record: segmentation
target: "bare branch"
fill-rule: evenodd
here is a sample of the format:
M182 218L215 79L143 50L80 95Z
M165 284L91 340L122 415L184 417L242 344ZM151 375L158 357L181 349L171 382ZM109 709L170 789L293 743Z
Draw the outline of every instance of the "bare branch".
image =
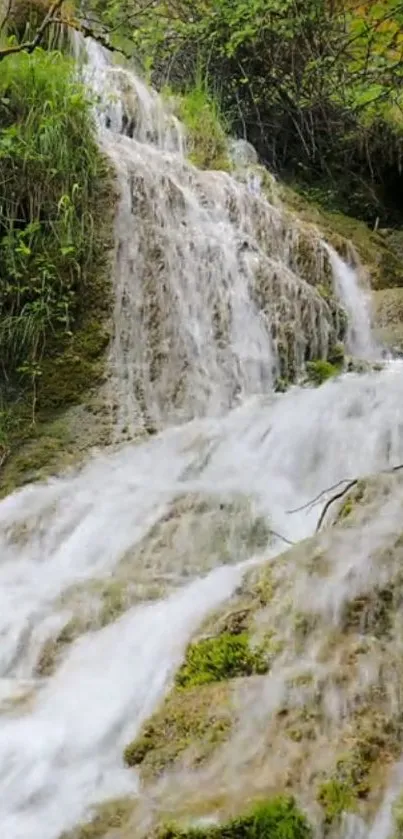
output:
M357 484L359 479L358 478L349 482L344 489L332 496L326 503L319 518L316 528L316 532L319 531L324 520L327 512L329 508L334 502L342 497L351 489Z
M0 24L0 35L3 30L9 18L9 17L11 10L13 0L8 0L7 6L4 17Z
M51 23L54 22L54 16L60 9L65 1L66 0L56 0L50 7L47 13L39 27L33 39L30 41L4 48L0 50L0 61L12 54L23 52L32 53L40 44L45 32Z
M313 507L323 496L342 485L351 481L351 479L343 479L338 482L330 487L323 490L313 499L305 504L299 507L292 509L286 511L287 514L293 514L304 510Z

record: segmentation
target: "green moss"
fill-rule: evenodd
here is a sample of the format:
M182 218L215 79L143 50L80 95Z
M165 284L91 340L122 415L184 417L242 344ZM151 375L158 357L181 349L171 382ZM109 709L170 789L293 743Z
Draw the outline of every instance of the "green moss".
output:
M345 349L343 343L339 342L332 347L329 351L328 356L328 361L336 367L340 369L343 367L345 358Z
M216 747L227 738L233 722L229 699L231 691L227 683L205 685L184 691L174 691L165 701L162 706L145 725L139 736L127 746L124 752L125 763L129 766L142 765L142 772L146 777L158 774L166 767L172 764L187 751L192 764L197 764L209 757Z
M64 832L59 839L104 839L104 837L109 836L112 831L121 829L127 825L133 812L135 804L134 800L122 798L114 800L101 805L97 809L96 815L89 821L76 827L72 831Z
M346 781L342 781L335 779L331 779L321 784L318 793L318 801L323 807L326 823L332 823L340 819L343 813L351 811L354 806L355 797L349 785Z
M357 505L363 500L365 494L366 482L361 479L354 488L349 493L346 499L341 506L336 519L338 521L348 518Z
M338 759L333 776L321 784L318 791L318 799L324 809L325 820L330 824L338 819L343 811L353 810L357 808L360 801L368 798L373 788L379 786L378 770L401 752L401 724L395 725L393 721L371 712L371 708L362 710L356 720L357 732L349 751Z
M267 672L269 666L266 654L261 649L251 650L249 634L245 633L234 635L223 633L217 637L204 639L191 644L187 650L185 661L179 670L176 677L176 685L182 688L243 676Z
M321 359L318 360L307 362L306 367L308 381L317 386L318 386L339 373L338 367L328 361Z
M393 833L390 839L403 839L403 794L400 794L395 802L393 806L393 823L394 821Z
M390 633L393 625L394 615L398 601L395 597L395 587L392 583L391 585L381 589L375 588L370 595L363 595L355 598L346 604L342 617L343 629L355 629L361 633L368 632L376 637L381 638Z
M65 647L71 644L74 639L78 636L83 629L79 621L75 619L71 619L63 628L55 638L49 638L42 647L35 669L36 673L41 677L49 676L53 673L63 653Z
M293 798L289 798L284 796L256 804L248 813L222 825L184 829L173 826L167 826L158 832L158 839L311 839L312 831L305 817L297 807Z

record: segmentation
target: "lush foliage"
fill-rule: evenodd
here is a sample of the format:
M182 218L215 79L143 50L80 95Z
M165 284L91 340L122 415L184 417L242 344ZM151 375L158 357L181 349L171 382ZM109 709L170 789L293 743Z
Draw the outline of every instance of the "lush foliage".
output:
M75 328L83 308L83 293L90 272L96 271L102 249L97 219L102 211L101 198L107 171L96 145L90 109L84 89L75 78L73 64L61 54L37 50L32 56L21 54L7 58L2 64L0 84L0 390L13 393L24 383L31 383L35 394L45 354L56 353Z
M188 154L191 161L200 168L226 170L230 167L227 151L227 137L225 131L225 120L219 108L217 98L212 96L202 78L198 77L194 85L184 94L177 98L177 115L186 127L187 137ZM166 87L165 91L169 96L173 93Z
M219 98L233 128L257 146L263 160L275 169L312 186L326 203L373 222L378 214L389 222L401 216L400 160L403 147L402 95L403 65L403 2L399 0L359 3L354 0L154 0L124 0L93 0L107 27L113 25L117 41L124 36L150 69L157 84L167 82L181 90L187 89L200 71L220 87Z
M224 633L216 637L203 639L189 645L185 661L179 670L176 677L176 684L180 687L188 687L231 678L266 672L268 668L267 656L261 649L251 650L248 633L236 635Z
M293 798L279 797L255 806L249 813L223 825L216 825L203 828L184 830L168 827L161 831L159 839L310 839L312 832L304 816L298 809Z

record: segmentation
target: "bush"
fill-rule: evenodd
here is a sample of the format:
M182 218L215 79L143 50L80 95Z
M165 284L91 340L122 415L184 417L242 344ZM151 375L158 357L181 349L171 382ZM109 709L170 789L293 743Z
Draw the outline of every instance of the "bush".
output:
M269 665L267 657L261 649L251 650L248 633L236 635L224 633L216 637L203 639L190 645L187 650L185 661L179 670L176 677L176 685L182 688L243 676L267 672Z
M305 817L297 808L294 799L286 797L279 797L256 805L249 813L226 824L208 827L185 830L179 830L174 827L167 827L160 832L158 839L312 839L312 831Z
M63 341L75 328L83 309L83 294L90 273L98 270L105 247L102 237L101 213L105 213L104 189L109 177L107 167L97 148L90 106L85 90L75 77L74 63L59 53L36 50L33 55L21 54L9 57L2 63L0 86L0 388L14 390L28 380L35 389L42 372L42 361L45 354L57 353Z

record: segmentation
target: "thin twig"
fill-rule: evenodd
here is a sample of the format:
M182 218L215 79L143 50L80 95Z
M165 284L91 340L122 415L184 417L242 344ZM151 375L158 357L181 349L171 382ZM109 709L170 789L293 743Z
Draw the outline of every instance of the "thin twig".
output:
M274 536L278 538L287 544L291 546L295 545L295 542L294 542L290 540L286 537L271 529L270 528L270 533Z
M329 508L335 501L341 498L355 486L358 484L359 480L363 480L363 477L359 478L356 478L350 481L344 489L330 498L326 503L319 518L316 528L316 532L319 531ZM390 474L403 469L403 463L387 469L381 470L379 474ZM331 487L329 490L325 490L324 492L330 491ZM342 484L342 481L338 483Z
M316 528L316 532L318 532L323 522L327 512L329 508L334 502L342 497L351 489L357 484L359 479L357 478L348 483L346 487L341 491L330 498L326 503L319 518Z
M293 514L304 510L309 508L313 506L325 495L335 489L336 489L344 483L348 483L351 479L343 479L338 482L330 487L323 490L313 499L305 504L299 507L292 509L286 511L287 514Z

